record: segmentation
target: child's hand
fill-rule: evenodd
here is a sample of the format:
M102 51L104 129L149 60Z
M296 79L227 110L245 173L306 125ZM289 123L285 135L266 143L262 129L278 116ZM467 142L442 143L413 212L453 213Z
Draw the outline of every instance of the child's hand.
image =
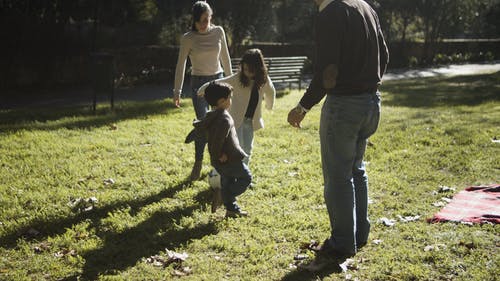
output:
M228 158L226 154L224 152L219 159L220 162L223 163L227 162Z

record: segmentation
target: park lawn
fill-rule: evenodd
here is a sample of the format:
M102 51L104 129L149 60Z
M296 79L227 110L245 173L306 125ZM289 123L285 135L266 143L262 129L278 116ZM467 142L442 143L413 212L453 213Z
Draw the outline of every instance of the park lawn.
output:
M303 254L313 257L312 253L300 249L301 244L325 239L329 232L328 215L324 204L318 135L320 106L316 106L306 117L300 131L286 124L287 111L297 103L301 93L294 91L276 100L274 112L264 111L266 128L256 133L254 152L250 167L254 176L254 186L239 198L239 203L250 212L249 218L223 219L224 212L210 213L210 191L206 179L210 166L205 157L204 179L193 183L187 181L193 158L193 146L184 144L184 138L191 128L193 109L186 98L182 108L176 110L170 101L119 104L113 113L104 104L94 116L84 108L0 112L0 280L289 280L496 280L500 274L500 229L494 225L470 225L451 223L430 224L425 221L441 208L433 205L471 185L500 183L500 144L492 141L500 136L500 74L390 81L382 86L383 110L379 130L370 140L366 157L370 179L370 212L372 230L369 243L353 258L345 273L330 269L312 274L295 269L294 255ZM190 255L181 265L177 262L161 266L168 257L167 250ZM71 204L77 199L87 199L95 196L97 203L82 206ZM396 220L390 228L379 221L383 218ZM417 217L416 221L404 222L400 217ZM443 193L439 192L442 186L456 188Z

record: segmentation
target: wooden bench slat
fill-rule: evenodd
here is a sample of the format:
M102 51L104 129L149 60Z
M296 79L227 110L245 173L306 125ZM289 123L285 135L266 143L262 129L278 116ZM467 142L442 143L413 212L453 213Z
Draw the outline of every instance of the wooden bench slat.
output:
M307 56L293 56L291 57L265 57L264 60L265 63L268 68L268 72L271 79L275 84L284 83L288 83L291 88L291 83L296 82L299 84L299 89L301 89L302 71L303 68L307 59ZM240 66L241 58L232 58L231 60L233 72L237 72L240 70Z

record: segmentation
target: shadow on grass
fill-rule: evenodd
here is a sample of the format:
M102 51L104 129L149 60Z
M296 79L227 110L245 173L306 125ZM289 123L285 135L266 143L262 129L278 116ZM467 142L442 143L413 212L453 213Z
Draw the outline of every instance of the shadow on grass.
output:
M500 100L499 90L500 92L500 72L492 74L449 77L418 78L414 79L387 81L381 87L381 92L391 94L384 96L383 104L391 106L420 107L437 107L441 106L478 105L491 101L496 101Z
M116 274L134 265L143 258L146 258L156 254L166 248L171 249L175 249L188 242L193 239L199 239L205 236L215 234L217 230L215 223L211 222L204 224L198 224L196 227L187 229L170 229L160 235L158 233L174 220L177 221L184 217L192 216L193 211L200 208L199 203L186 208L178 208L169 212L156 212L148 219L135 227L120 233L112 233L103 237L104 245L97 249L83 254L82 257L85 261L81 277L86 280L96 280L100 274Z
M289 273L280 280L284 281L298 281L319 280L323 280L324 278L333 274L337 274L342 273L342 269L337 265L332 265L332 266L319 271L313 272L303 269L298 269L293 271Z
M0 237L0 246L7 248L15 248L17 245L17 240L21 238L29 240L35 240L43 241L48 237L63 234L69 228L85 220L90 220L93 227L98 227L101 219L107 217L110 212L124 208L130 208L132 213L136 213L143 207L160 201L165 198L170 198L190 184L190 182L186 179L178 185L168 188L158 193L141 199L120 201L106 206L94 208L91 212L74 214L64 217L56 219L42 219L36 220L18 229L14 230L8 234ZM208 195L201 193L196 199L200 202L208 201ZM39 233L35 235L29 235L31 229Z
M137 102L125 102L117 104L113 110L107 107L98 108L95 114L88 108L77 107L33 109L0 110L0 132L13 132L21 130L56 130L61 128L76 129L82 129L107 125L124 120L144 117L161 114L166 115L174 113L175 105L169 100Z

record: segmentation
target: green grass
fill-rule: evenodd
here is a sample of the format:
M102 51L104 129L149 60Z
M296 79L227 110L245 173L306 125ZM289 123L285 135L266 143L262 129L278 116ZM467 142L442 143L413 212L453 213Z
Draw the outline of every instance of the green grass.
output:
M187 100L181 109L175 109L169 101L119 104L113 113L102 105L95 116L84 108L0 112L0 280L154 280L177 279L173 275L175 263L163 268L147 263L146 259L155 255L166 256L166 249L190 254L183 264L193 271L181 280L495 280L500 274L500 232L497 225L467 225L451 223L431 224L424 221L440 209L432 204L470 185L500 183L500 145L491 141L500 137L500 73L488 75L391 81L382 85L383 111L379 131L371 138L367 153L371 203L369 210L372 223L370 242L354 258L354 265L346 272L327 271L311 274L293 269L293 256L301 252L300 243L325 239L329 232L328 218L323 199L318 133L320 106L316 106L306 117L301 130L292 129L286 122L287 111L295 105L301 93L294 91L278 99L274 112L264 112L266 128L256 133L251 169L254 176L254 186L239 198L240 204L251 213L249 218L225 220L223 210L213 215L209 212L210 192L206 179L192 183L187 182L193 158L193 146L182 143L195 115ZM71 199L95 197L99 200L92 211L84 212L71 207ZM387 227L376 221L383 217L398 220L394 227ZM405 223L396 219L400 216L422 216L418 221ZM437 193L440 186L457 187L455 192ZM209 172L209 165L206 157L204 176ZM437 250L425 251L425 246L437 246ZM107 179L113 179L115 184L105 184ZM372 240L383 240L379 245Z

